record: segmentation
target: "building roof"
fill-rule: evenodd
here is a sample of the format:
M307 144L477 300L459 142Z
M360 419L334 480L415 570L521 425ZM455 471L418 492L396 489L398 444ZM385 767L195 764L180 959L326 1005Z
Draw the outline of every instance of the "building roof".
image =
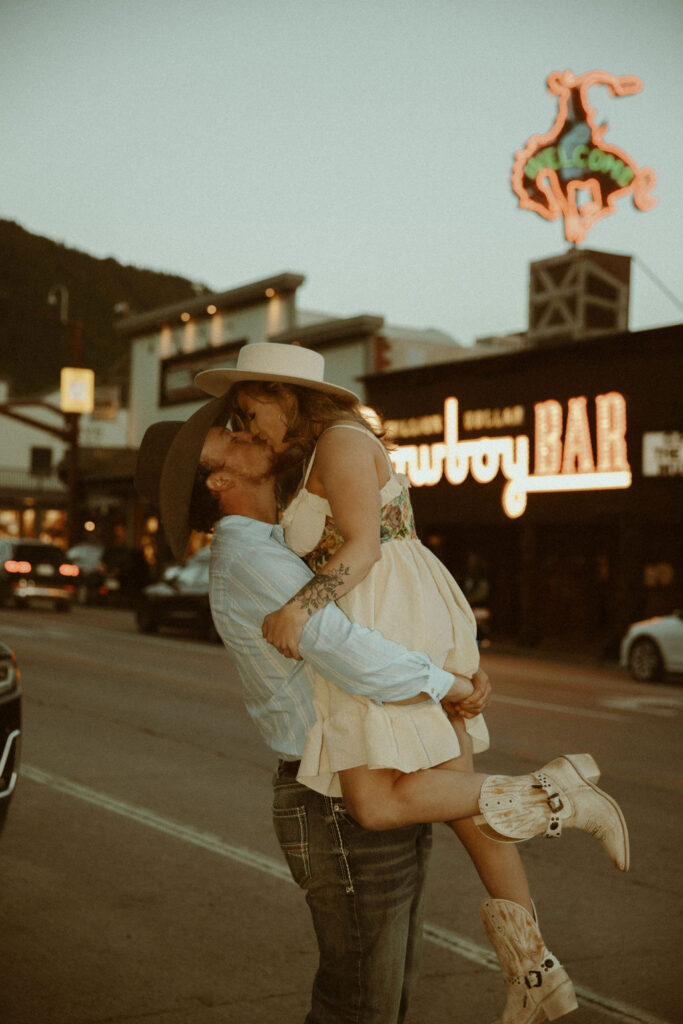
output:
M542 362L561 365L585 358L597 357L610 359L617 363L621 353L643 347L648 348L655 354L660 348L680 346L683 336L683 323L672 324L633 332L629 331L615 332L591 339L539 347L525 347L501 351L481 352L475 345L455 354L455 358L449 362L406 368L385 370L380 373L366 375L361 379L372 387L377 386L386 389L408 383L411 387L431 383L436 379L442 380L459 373L471 371L476 374L504 376L507 371L515 371Z
M327 344L337 343L347 339L365 335L371 335L381 329L385 318L364 314L346 318L335 318L305 325L296 326L274 336L269 340L280 343L289 343L298 342L307 347L317 347Z
M173 320L179 319L182 313L197 314L205 313L207 305L214 305L220 310L235 309L266 301L269 296L265 293L270 290L280 294L288 294L294 292L305 280L305 276L287 272L225 291L212 293L203 293L195 298L130 316L120 320L115 325L118 332L131 337L153 331Z

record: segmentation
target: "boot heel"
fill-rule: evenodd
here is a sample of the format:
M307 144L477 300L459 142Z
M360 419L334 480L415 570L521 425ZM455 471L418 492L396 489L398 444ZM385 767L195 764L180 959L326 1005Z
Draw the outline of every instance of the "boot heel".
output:
M508 843L521 842L522 840L515 839L501 834L495 831L492 827L488 825L484 816L480 814L473 817L473 822L487 838L498 843Z
M578 772L581 777L587 781L594 784L600 779L601 771L591 754L573 754L564 756L570 762Z
M571 980L567 978L564 982L560 985L542 1002L541 1006L549 1021L553 1021L577 1009L578 1004Z

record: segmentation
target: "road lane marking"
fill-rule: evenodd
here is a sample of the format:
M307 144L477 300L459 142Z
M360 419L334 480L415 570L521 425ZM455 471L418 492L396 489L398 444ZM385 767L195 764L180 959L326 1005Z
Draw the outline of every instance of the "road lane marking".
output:
M605 697L601 701L604 705L629 711L638 712L664 717L676 717L683 707L683 700L673 695L664 697L636 696L621 696Z
M244 847L233 845L210 833L205 833L161 816L147 809L121 801L72 781L25 763L19 773L34 782L45 785L58 792L68 795L205 850L259 871L280 881L295 884L288 868L279 861ZM436 945L488 969L498 972L500 968L495 954L466 937L425 921L423 937ZM647 1012L612 999L579 985L574 985L578 999L611 1019L629 1024L671 1024Z
M44 639L67 639L73 636L73 631L52 627L28 626L12 623L3 622L2 627L3 636L10 635Z
M58 791L72 796L189 843L261 871L281 880L293 881L287 867L268 857L242 847L234 846L209 833L203 833L174 821L162 817L146 809L120 801L94 790L30 765L22 765L19 773L35 782L45 784Z
M558 713L597 718L626 721L631 720L628 715L594 709L581 708L515 697L500 695L494 692L492 704L504 703L537 709L549 710Z

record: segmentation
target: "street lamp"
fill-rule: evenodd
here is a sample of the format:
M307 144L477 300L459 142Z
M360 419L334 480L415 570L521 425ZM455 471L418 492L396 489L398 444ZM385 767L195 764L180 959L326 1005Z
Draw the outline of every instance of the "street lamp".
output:
M48 293L47 302L51 305L59 305L59 321L62 326L71 326L71 366L62 368L60 384L60 408L65 417L68 446L67 457L67 484L68 492L67 525L69 547L80 541L78 492L79 474L79 417L82 412L92 412L94 404L94 372L81 368L82 354L82 323L78 320L69 321L69 292L65 285L59 284L52 287Z
M48 304L53 306L59 304L60 310L59 321L65 327L68 323L69 292L67 286L59 284L52 287L48 293L47 298Z

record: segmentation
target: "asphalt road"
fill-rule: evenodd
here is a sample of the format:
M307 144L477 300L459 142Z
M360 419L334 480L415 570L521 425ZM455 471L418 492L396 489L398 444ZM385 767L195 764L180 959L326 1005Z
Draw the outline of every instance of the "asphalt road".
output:
M304 899L289 877L272 832L269 812L272 759L242 709L239 682L222 647L185 637L139 636L127 610L76 608L68 615L36 610L0 610L0 637L14 646L22 668L24 692L23 768L0 849L0 1021L4 1024L302 1024L306 1011L316 952ZM493 748L478 759L481 770L525 773L563 751L592 751L604 771L601 784L621 802L631 831L632 869L626 876L615 870L599 846L582 833L568 832L560 842L532 841L523 847L546 942L562 959L576 983L581 1008L570 1019L578 1023L680 1021L681 883L678 872L681 819L680 726L683 692L677 684L640 687L618 670L484 654L497 696L488 716ZM483 892L474 871L450 831L436 825L422 975L409 1024L478 1024L494 1020L503 1003L503 985L477 915Z

